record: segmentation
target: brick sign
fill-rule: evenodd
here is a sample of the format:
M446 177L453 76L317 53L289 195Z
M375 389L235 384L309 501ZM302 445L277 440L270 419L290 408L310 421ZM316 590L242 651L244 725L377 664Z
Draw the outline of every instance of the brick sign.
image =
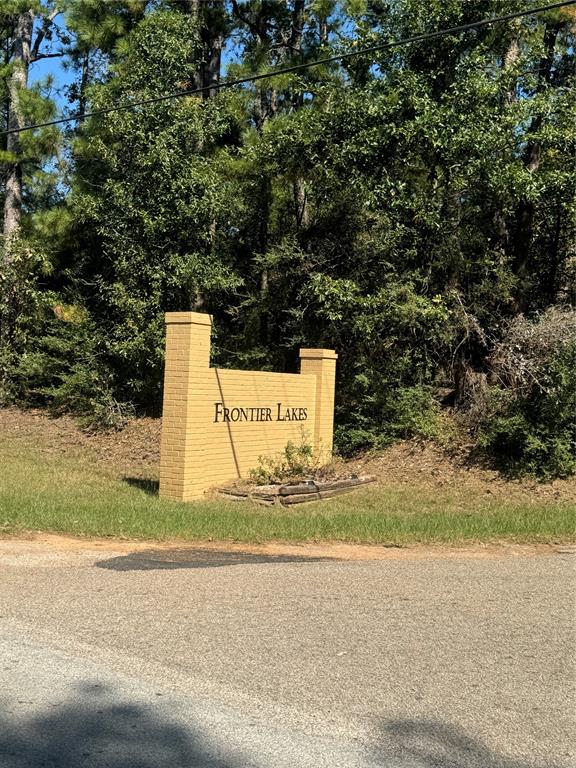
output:
M199 499L210 487L249 475L249 470L258 467L258 456L272 456L281 452L289 440L300 442L303 428L322 460L329 461L332 446L336 352L323 349L300 349L300 375L211 368L209 364L211 321L210 315L191 312L166 313L166 351L160 471L160 496L185 501Z

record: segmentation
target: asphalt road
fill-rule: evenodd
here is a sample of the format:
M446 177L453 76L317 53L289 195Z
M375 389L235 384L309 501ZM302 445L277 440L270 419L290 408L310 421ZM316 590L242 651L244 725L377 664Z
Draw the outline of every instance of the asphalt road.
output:
M324 768L369 768L574 768L575 700L575 555L559 553L481 558L462 555L359 561L306 560L185 550L165 552L63 551L34 542L0 541L0 768Z

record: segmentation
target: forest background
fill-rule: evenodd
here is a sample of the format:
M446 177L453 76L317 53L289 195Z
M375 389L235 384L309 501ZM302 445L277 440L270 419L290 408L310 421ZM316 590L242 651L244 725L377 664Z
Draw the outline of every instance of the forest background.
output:
M0 254L0 405L15 403L77 413L89 425L118 426L133 413L160 414L165 310L209 311L214 317L213 363L230 367L295 371L298 346L335 348L339 354L335 441L344 455L406 437L454 441L458 433L507 471L560 477L576 472L576 72L575 67L576 5L219 90L220 83L527 8L525 0L1 0L0 17L0 132L51 119L58 113L102 112L59 125L0 135L0 203L5 211ZM197 87L204 93L116 111L106 109ZM33 72L51 59L63 63L38 80Z

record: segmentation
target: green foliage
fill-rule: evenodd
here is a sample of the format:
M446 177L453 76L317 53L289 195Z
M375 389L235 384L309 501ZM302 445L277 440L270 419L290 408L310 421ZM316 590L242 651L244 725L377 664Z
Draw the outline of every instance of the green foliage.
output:
M67 29L75 34L78 48L74 53L93 50L110 53L118 42L143 16L146 9L147 0L68 0L66 18Z
M239 284L220 234L233 221L236 208L229 185L219 179L212 162L235 125L224 104L203 110L198 98L160 103L143 111L115 113L92 119L76 145L79 177L67 202L73 229L74 257L71 272L81 283L89 275L90 287L82 298L91 315L99 320L98 332L120 388L119 396L150 406L159 405L164 331L163 314L165 310L208 306L213 296L225 295ZM94 106L106 109L121 93L140 98L150 98L176 89L193 74L197 52L194 38L189 35L190 20L177 13L159 12L146 17L117 47L113 81L93 90Z
M481 429L479 445L507 471L512 474L529 473L545 479L568 476L576 471L576 341L562 347L549 361L542 373L538 385L534 384L528 391L515 396L509 392L500 393L500 401L495 414Z
M434 399L430 389L423 387L405 387L397 390L394 395L388 398L386 404L389 427L389 431L392 437L401 438L417 437L425 439L432 439L439 438L442 433L442 424L439 405Z
M11 403L20 385L18 381L18 361L34 337L36 321L46 302L46 297L38 287L38 280L50 272L50 264L44 253L35 249L21 240L12 238L9 244L0 240L0 406Z
M288 441L282 453L274 456L259 456L259 464L257 468L250 470L250 478L259 485L263 485L307 478L319 467L319 457L315 455L313 447L310 441L310 435L303 429L299 443Z
M19 14L32 12L37 20L37 28L41 27L53 9L52 0L3 0L0 10L0 101L3 105L0 115L0 126L3 131L8 125L9 114L18 114L22 124L49 121L55 115L55 104L51 97L54 82L51 75L26 85L11 83L11 76L23 70L23 62L14 60L15 44L15 31ZM36 176L46 174L45 163L49 162L58 149L60 134L57 128L50 126L20 134L16 147L9 147L7 134L0 135L0 170L5 171L3 166L18 162L21 166L24 190L34 182ZM42 41L49 42L53 36L50 25L47 21ZM0 204L4 203L3 174L0 178ZM45 53L40 46L36 55L42 57Z
M351 456L362 450L377 450L385 447L397 439L419 438L444 443L451 432L443 418L438 404L430 388L425 386L391 388L390 393L384 397L379 405L379 423L374 423L368 414L363 417L359 408L355 415L355 422L338 425L335 432L335 444L341 456Z
M13 400L30 405L48 408L55 413L72 412L78 415L83 426L90 428L121 428L134 413L131 403L119 403L115 397L112 374L106 367L95 329L85 310L77 305L65 305L56 303L51 307L45 307L44 316L36 318L34 339L29 342L14 368L13 377L18 386L13 393Z
M338 404L337 446L345 456L360 448L377 448L388 444L391 439L415 437L436 438L442 433L438 406L433 399L431 386L442 355L448 351L452 333L450 312L441 297L435 295L430 299L419 295L411 285L388 284L375 295L363 295L357 286L345 281L336 282L333 278L313 276L312 288L317 304L316 315L325 319L334 334L343 334L354 351L353 356L342 350L340 365L340 374L345 383L346 395Z
M569 404L553 406L552 384L519 389L499 371L498 354L511 319L539 315L555 304L576 304L576 269L573 256L576 217L574 11L566 9L448 37L404 46L219 93L155 102L143 107L99 114L69 130L63 163L52 169L45 162L57 137L35 133L23 141L28 178L23 238L46 256L54 271L35 283L40 272L30 269L31 289L83 306L89 330L90 376L70 367L72 329L22 335L19 349L36 358L33 375L20 368L18 391L85 412L91 402L130 402L139 410L158 412L161 399L164 311L193 309L214 315L214 362L237 367L295 370L298 347L335 347L339 353L336 413L338 447L346 454L403 438L445 439L445 421L433 393L448 390L458 412L474 400L470 382L500 382L479 429L485 449L496 455L515 450L514 467L549 473L570 471ZM73 102L101 110L218 80L218 57L225 46L234 53L226 76L240 77L338 50L378 43L523 8L521 0L363 2L312 0L301 4L248 2L187 4L168 0L67 0L68 64L78 76L68 95ZM30 115L42 113L41 88L23 97ZM555 375L547 354L544 378Z

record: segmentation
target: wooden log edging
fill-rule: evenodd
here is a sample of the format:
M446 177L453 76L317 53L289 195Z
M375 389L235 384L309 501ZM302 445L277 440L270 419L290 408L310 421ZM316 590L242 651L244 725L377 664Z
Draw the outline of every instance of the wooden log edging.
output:
M250 488L217 488L217 494L230 500L244 501L249 500L265 505L275 505L290 506L296 504L313 502L334 497L352 491L360 486L375 482L375 478L371 476L353 477L326 481L311 480L292 484L284 484L261 486Z

